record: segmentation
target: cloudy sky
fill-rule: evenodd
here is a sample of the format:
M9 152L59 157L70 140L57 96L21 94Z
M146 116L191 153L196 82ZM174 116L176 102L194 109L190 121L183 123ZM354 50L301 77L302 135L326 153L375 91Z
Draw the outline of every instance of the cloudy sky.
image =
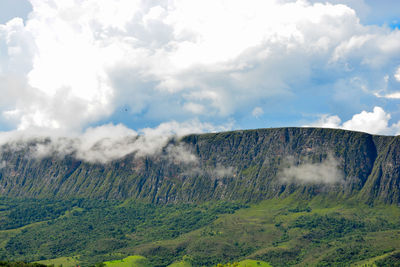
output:
M379 134L400 134L400 0L329 0L325 1L305 0L122 0L0 0L0 130L4 136L25 133L89 134L97 129L102 135L138 133L184 133L289 126L317 126L358 130Z

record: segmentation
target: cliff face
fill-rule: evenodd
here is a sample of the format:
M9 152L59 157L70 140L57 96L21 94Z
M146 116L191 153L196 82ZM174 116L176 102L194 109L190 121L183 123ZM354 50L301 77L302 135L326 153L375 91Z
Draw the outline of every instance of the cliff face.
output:
M254 201L275 197L283 197L293 194L307 198L321 194L341 198L355 197L367 202L380 201L387 203L400 203L400 137L375 136L363 133L340 130L309 128L280 128L278 129L265 129L186 136L180 140L172 140L161 153L144 157L139 157L132 154L106 164L91 163L76 159L73 155L61 157L55 155L37 158L28 155L27 149L14 149L4 146L2 150L2 167L0 171L0 194L4 196L25 197L74 197L120 199L132 198L161 203L200 201L223 199ZM171 147L179 148L180 153L171 153Z

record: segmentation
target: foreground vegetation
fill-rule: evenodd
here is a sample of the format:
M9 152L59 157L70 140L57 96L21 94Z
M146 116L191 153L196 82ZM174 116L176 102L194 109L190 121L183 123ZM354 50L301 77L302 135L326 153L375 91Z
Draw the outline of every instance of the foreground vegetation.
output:
M159 205L128 201L68 200L63 201L49 200L14 200L2 198L0 204L1 208L0 213L1 218L0 227L0 260L25 261L25 262L40 261L45 264L75 264L79 257L79 263L85 265L91 264L109 259L121 258L130 254L125 249L142 244L162 240L173 239L183 234L205 226L213 222L220 214L233 212L244 205L228 202L207 203L199 205L191 204ZM54 263L44 260L57 258Z
M87 266L102 262L107 266L122 266L136 261L136 266L261 266L285 266L290 265L307 266L397 266L400 262L400 208L394 205L370 206L349 200L343 202L318 196L310 200L293 196L283 199L273 199L250 205L227 202L196 204L155 205L130 201L125 202L89 200L28 200L0 199L0 258L4 260L32 262L68 266L80 265Z

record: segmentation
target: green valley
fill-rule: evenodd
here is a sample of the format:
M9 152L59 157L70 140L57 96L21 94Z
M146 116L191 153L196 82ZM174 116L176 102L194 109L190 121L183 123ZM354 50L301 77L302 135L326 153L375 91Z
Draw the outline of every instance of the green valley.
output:
M75 205L71 211L57 218L29 224L6 234L8 230L0 230L2 258L20 261L38 261L44 264L63 264L63 266L89 265L107 261L106 266L117 266L118 260L135 254L142 257L131 257L129 262L139 260L143 266L208 266L252 260L269 263L273 266L299 265L326 266L355 264L364 262L369 259L380 262L384 258L392 257L400 248L400 208L393 205L378 205L373 207L353 201L339 202L323 198L315 198L311 200L300 200L294 196L283 199L266 200L256 204L247 205L223 202L217 204L165 205L160 206L133 202L118 203L104 201L99 207L92 201L81 201L79 211Z
M93 163L76 159L73 154L62 157L58 155L36 158L28 155L41 141L19 146L17 150L8 145L2 148L2 159L8 162L0 171L0 259L4 262L21 262L60 266L244 266L394 266L400 262L400 141L398 137L369 135L364 133L327 129L303 128L282 128L242 131L188 136L169 140L160 154L141 156L133 154L108 163Z

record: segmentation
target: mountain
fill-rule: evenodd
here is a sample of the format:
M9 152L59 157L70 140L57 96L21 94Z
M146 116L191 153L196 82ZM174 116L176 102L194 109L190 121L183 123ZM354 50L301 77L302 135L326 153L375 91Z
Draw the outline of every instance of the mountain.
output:
M19 261L68 266L93 266L97 263L120 264L138 260L145 266L212 266L237 262L253 266L396 266L400 263L400 137L371 135L364 133L333 129L303 128L279 128L190 135L180 138L165 138L145 140L139 137L112 143L110 139L100 141L83 151L66 139L55 140L50 138L10 142L0 148L0 261Z
M156 203L204 202L211 200L238 200L254 202L278 197L283 198L295 194L302 198L310 198L317 195L333 196L340 199L356 198L366 203L380 202L390 204L400 203L400 137L371 135L365 133L333 129L307 128L278 128L191 135L178 139L170 139L162 148L159 153L145 155L129 154L119 159L104 163L87 161L74 156L74 152L61 156L55 153L37 157L30 154L38 145L51 141L32 141L23 145L7 144L2 146L2 167L0 171L0 195L10 197L39 198L71 198L116 199L120 200L133 199Z

